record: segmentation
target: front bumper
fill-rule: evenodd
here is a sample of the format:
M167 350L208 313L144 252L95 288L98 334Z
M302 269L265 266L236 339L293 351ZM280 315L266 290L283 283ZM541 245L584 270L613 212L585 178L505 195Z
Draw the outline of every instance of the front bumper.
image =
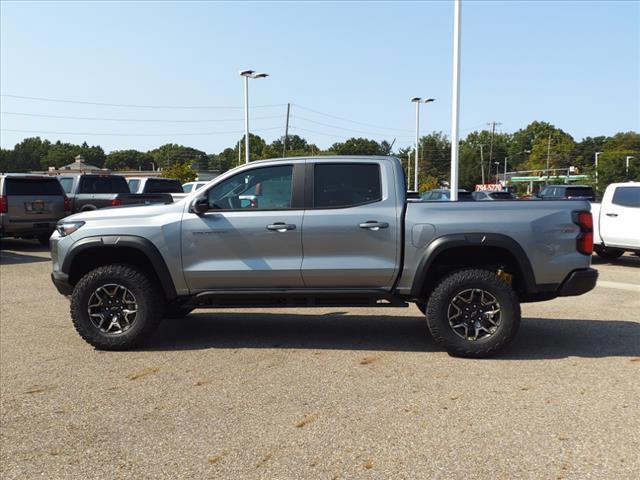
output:
M69 276L63 272L55 271L51 273L51 278L56 288L61 294L66 295L71 295L73 291L73 286L69 282Z
M558 292L558 296L574 296L581 295L590 291L596 286L598 275L598 271L591 268L573 270L565 279L560 286Z

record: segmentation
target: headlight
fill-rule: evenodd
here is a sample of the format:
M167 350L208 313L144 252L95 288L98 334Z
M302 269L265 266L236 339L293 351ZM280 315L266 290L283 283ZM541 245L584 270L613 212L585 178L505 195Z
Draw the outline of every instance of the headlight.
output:
M76 222L68 222L60 223L56 225L56 229L60 236L64 237L71 234L76 231L86 223L82 221Z

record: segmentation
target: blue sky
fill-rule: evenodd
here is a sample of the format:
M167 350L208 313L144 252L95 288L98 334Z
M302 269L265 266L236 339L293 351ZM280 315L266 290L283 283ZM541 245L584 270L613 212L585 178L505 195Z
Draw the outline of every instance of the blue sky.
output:
M28 135L101 145L107 150L131 148L146 150L172 141L215 153L236 142L243 129L242 86L238 71L247 67L270 73L271 77L250 84L251 130L270 141L284 134L285 103L292 102L291 130L323 148L352 136L394 140L397 146L409 145L414 131L414 107L408 101L414 95L435 97L437 101L422 108L422 131L450 131L452 24L452 2L441 2L227 3L185 2L1 2L1 94L115 104L169 106L221 106L233 108L168 109L123 107L29 100L1 96L1 145L8 149ZM550 121L577 138L640 129L640 2L579 2L464 1L462 5L461 135L482 127L492 119L501 122L500 130L512 132L535 120ZM75 119L34 116L83 117Z

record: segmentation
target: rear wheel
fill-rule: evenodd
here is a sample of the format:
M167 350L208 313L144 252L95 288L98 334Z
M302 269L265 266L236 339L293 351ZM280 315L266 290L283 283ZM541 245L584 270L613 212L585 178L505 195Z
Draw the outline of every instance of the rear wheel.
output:
M607 260L613 260L617 259L624 254L624 250L610 247L606 247L598 245L599 246L594 246L594 250L600 258Z
M74 326L83 339L98 349L107 350L123 350L136 347L149 338L158 326L163 314L164 301L156 284L148 274L132 266L117 264L100 267L85 274L75 286L71 299L71 314Z
M456 356L480 358L491 356L505 347L515 336L519 327L521 316L519 301L511 286L491 271L479 269L466 269L449 274L436 287L428 300L426 316L428 327L435 341L451 354Z

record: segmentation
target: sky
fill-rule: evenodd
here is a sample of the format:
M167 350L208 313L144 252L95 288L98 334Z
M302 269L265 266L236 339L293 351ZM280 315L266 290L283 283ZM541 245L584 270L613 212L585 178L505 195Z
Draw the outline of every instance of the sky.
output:
M268 78L249 81L250 131L270 141L284 135L286 104L291 103L290 133L301 135L322 149L353 136L396 142L394 148L411 145L415 134L415 106L408 101L411 96L433 97L437 101L421 107L421 132L442 131L449 136L451 124L453 2L93 2L0 2L0 46L0 145L7 149L29 136L102 146L107 151L133 148L145 151L166 143L179 143L215 154L238 141L244 131L241 69L253 69L271 74ZM460 125L461 136L497 120L499 131L514 132L535 120L551 122L577 139L640 129L640 2L522 1L462 1Z

